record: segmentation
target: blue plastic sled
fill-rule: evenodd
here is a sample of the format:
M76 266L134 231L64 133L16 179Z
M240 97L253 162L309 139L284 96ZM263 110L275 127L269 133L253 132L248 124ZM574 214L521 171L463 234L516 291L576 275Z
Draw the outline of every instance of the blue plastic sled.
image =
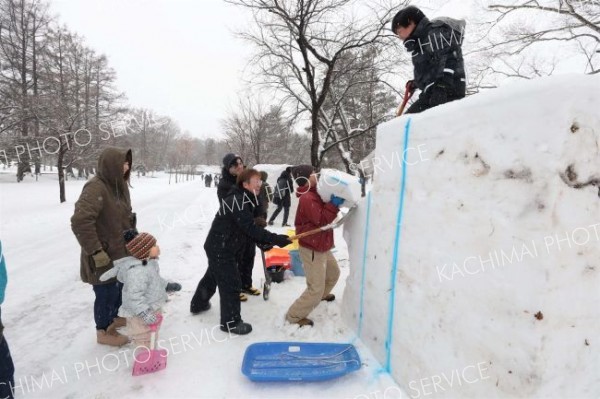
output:
M354 346L350 344L292 342L267 342L251 344L246 350L242 366L242 373L253 381L267 382L282 381L322 381L336 378L361 368L361 360Z

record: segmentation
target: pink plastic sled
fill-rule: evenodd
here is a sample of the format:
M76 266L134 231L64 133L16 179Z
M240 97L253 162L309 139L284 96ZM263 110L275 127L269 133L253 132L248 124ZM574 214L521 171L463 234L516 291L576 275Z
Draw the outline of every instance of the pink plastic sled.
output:
M149 326L151 330L151 336L150 349L142 349L135 354L135 363L134 361L132 376L138 376L156 372L165 369L167 365L167 350L163 349L156 349L156 337L157 331L162 321L162 316L159 313L157 322Z

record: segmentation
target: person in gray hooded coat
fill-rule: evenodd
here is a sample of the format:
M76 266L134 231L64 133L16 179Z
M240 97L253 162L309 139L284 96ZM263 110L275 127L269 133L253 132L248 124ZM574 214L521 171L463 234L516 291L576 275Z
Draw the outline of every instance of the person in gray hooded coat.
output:
M149 347L150 339L150 325L157 323L162 318L161 307L167 300L167 291L172 291L169 285L174 283L169 283L160 276L157 258L160 254L160 249L156 243L156 239L148 233L138 233L134 231L128 231L125 235L127 249L132 255L114 261L114 268L102 275L99 280L105 281L116 277L119 282L123 283L122 296L122 304L119 310L119 315L128 319L126 332L129 337L136 345Z

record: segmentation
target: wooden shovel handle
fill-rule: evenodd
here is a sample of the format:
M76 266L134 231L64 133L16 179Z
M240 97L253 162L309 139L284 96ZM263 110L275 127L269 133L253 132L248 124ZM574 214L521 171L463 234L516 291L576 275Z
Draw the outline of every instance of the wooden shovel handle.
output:
M316 234L323 231L325 229L321 228L315 228L317 229L310 230L306 232L296 235L289 237L289 240L292 241L308 236Z

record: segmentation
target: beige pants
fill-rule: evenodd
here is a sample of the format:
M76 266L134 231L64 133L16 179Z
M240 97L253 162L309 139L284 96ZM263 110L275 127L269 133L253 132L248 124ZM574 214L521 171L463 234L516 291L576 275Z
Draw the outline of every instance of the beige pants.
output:
M127 322L126 333L130 338L131 342L137 347L143 346L149 348L150 344L151 331L149 326L145 324L142 318L136 316L136 317L127 318ZM157 330L156 341L158 341L158 331L160 330L160 326Z
M303 293L292 305L289 309L286 315L286 319L291 323L296 323L300 320L307 317L314 308L319 304L323 297L329 294L337 282L340 274L340 270L336 261L331 251L321 252L315 251L300 246L299 251L306 277L307 287Z

